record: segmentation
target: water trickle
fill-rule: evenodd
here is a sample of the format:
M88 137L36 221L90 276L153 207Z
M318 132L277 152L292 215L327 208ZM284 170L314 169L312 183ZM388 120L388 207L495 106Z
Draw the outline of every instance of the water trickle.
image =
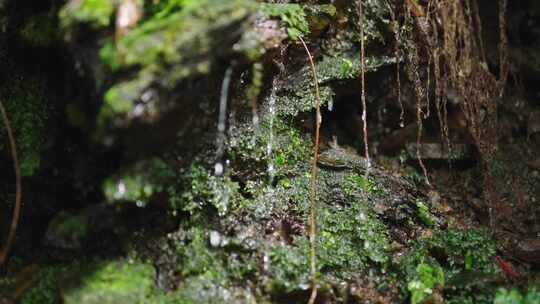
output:
M259 123L259 116L255 111L252 116L252 122L255 127L258 127Z
M230 83L233 67L231 64L227 69L225 73L221 89L220 97L220 101L218 121L218 131L216 143L217 147L216 157L217 161L214 167L214 174L217 176L221 176L224 171L224 166L222 162L222 159L224 151L225 140L226 134L225 135L226 122L227 102Z
M331 98L328 102L328 111L332 112L333 110L334 103L332 99Z
M121 181L117 184L117 188L116 191L113 196L114 198L118 200L123 198L123 197L126 193L126 186L124 182L122 181Z
M266 150L267 154L268 162L267 172L269 177L269 183L272 184L275 176L275 171L274 160L272 156L274 136L273 131L274 121L276 117L276 102L275 85L273 85L268 101L269 121L269 136L267 145Z
M359 220L363 221L364 220L366 219L366 215L362 212L360 212L359 215Z

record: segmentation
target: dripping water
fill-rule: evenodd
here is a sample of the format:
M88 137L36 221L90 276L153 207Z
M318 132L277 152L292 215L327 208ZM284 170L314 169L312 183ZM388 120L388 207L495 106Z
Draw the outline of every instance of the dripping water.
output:
M221 89L220 96L220 101L218 121L218 131L216 143L217 147L216 160L217 160L214 167L214 174L217 176L221 176L224 171L224 165L222 161L224 150L226 135L225 136L226 120L227 102L230 82L233 68L232 63L227 69L225 73Z
M266 153L268 158L268 163L267 172L269 177L269 181L270 185L272 184L275 176L275 167L274 160L272 156L273 144L274 139L273 128L274 122L276 115L276 101L275 86L274 82L270 94L268 101L269 121L269 136L266 149Z

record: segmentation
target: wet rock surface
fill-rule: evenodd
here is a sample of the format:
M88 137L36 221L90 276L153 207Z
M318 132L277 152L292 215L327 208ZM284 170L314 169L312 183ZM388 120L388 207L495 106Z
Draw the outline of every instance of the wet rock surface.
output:
M0 55L4 85L0 85L0 97L6 97L19 137L25 182L23 217L13 260L4 268L7 280L0 280L1 299L33 303L276 303L306 302L310 292L308 218L313 149L315 87L308 58L297 38L304 37L315 60L323 104L321 148L317 156L316 202L316 253L320 303L492 303L500 288L537 283L539 215L537 97L502 97L499 107L500 148L487 166L478 151L455 91L446 92L453 153L446 147L434 115L418 112L413 80L402 78L398 92L395 67L411 59L393 50L393 27L411 16L392 16L394 8L379 1L364 1L365 20L368 140L372 162L368 164L358 151L364 151L360 99L360 53L358 1L283 3L242 0L228 1L105 1L71 0L61 4L45 0L33 11L20 9L30 0L7 3L0 0L0 35L0 43ZM511 56L533 56L536 46L513 42ZM3 173L1 201L12 201L11 176ZM422 18L423 1L407 1L407 7L417 3L413 18ZM1 214L0 230L5 236L10 216ZM128 24L119 21L129 8L137 8ZM2 166L11 164L4 145L0 145ZM418 170L418 151L428 166L426 174ZM417 141L420 114L427 120ZM519 7L510 7L515 16L525 16ZM492 178L492 194L485 186L486 177ZM525 85L537 76L528 70ZM439 110L421 101L422 110ZM30 263L38 263L41 268L25 271ZM403 23L404 31L414 32L411 24ZM17 60L4 61L6 54Z

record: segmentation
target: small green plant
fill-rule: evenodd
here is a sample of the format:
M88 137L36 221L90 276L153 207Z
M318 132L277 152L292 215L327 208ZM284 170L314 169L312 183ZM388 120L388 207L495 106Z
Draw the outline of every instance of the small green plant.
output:
M418 199L415 203L415 204L417 208L418 215L424 224L428 225L426 226L432 227L435 225L435 221L432 214L431 214L427 205L423 201L419 200Z
M436 264L432 264L420 263L416 268L416 274L414 279L408 282L407 287L411 295L411 304L416 304L421 302L432 294L435 287L444 285L444 272L442 268Z
M309 32L309 26L304 9L301 5L297 4L276 4L262 3L261 6L261 11L266 15L274 17L278 17L286 24L288 36L293 40L296 40Z
M341 79L342 78L350 78L352 75L353 66L353 62L350 60L346 58L341 58L342 62L340 68Z
M347 177L344 187L344 190L347 195L352 196L359 192L378 193L383 192L382 186L370 178L363 175L356 174L352 174Z

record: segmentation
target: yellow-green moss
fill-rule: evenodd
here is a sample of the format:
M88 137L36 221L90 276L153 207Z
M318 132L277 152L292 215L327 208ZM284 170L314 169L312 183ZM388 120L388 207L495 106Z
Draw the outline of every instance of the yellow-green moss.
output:
M151 298L154 286L155 269L150 265L136 262L122 261L112 261L108 262L104 261L81 267L80 272L73 271L73 278L66 282L67 286L62 286L62 293L63 303L70 304L105 304L128 303L152 303Z
M109 26L111 23L111 19L114 12L114 1L108 0L71 0L60 10L59 15L60 22L62 27L69 30L73 26L79 23L83 23L88 24L95 29Z

